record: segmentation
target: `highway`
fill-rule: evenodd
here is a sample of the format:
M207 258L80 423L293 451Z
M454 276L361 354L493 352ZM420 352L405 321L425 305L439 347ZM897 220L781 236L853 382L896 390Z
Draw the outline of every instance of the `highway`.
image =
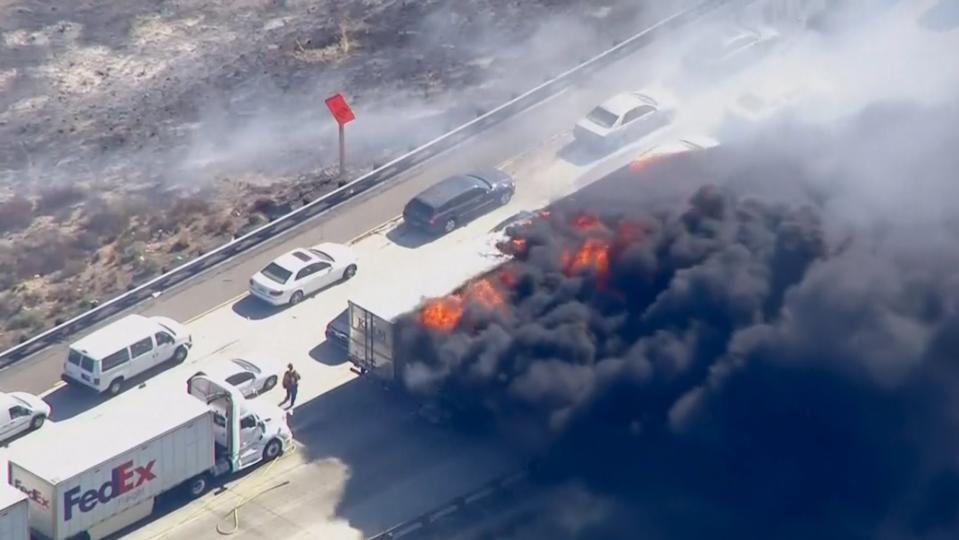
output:
M543 149L549 139L570 129L578 119L597 103L619 90L641 85L664 72L669 63L662 53L669 47L655 44L621 62L614 64L590 79L588 87L574 87L522 115L498 125L455 148L422 164L381 189L363 195L277 241L255 249L162 296L137 306L134 311L146 314L161 314L183 321L190 321L217 307L236 300L246 289L249 276L279 254L295 246L310 245L323 241L347 242L397 215L412 195L444 177L473 168L499 164L512 164L513 169L533 168L554 161L555 154ZM57 383L67 344L57 344L0 372L0 390L41 393L50 389ZM570 165L568 172L584 169L584 165L562 162L557 165Z
M175 500L149 522L123 538L187 540L212 535L217 528L232 529L231 510L240 504L236 539L362 538L426 510L497 475L517 468L526 460L522 452L500 441L459 433L427 423L417 415L415 405L384 391L371 381L360 379L348 368L343 352L325 344L324 328L355 293L388 295L399 288L423 288L422 294L443 294L479 269L496 263L487 242L489 228L520 209L535 209L576 189L584 181L630 158L642 146L669 135L667 130L607 157L599 167L570 148L569 128L588 110L612 93L646 83L666 69L663 47L654 45L592 77L588 88L572 88L520 117L498 126L462 146L429 161L383 189L355 200L280 241L223 265L183 287L143 305L137 312L169 316L188 323L195 345L185 364L150 377L145 384L169 385L171 393L183 391L186 378L212 359L258 354L294 364L303 377L292 426L299 448L272 464L257 469L198 500L184 504ZM445 176L494 163L516 176L517 197L508 205L439 240L423 244L394 219L413 194ZM271 309L245 295L249 276L277 255L296 246L312 245L321 241L352 242L360 258L358 275L289 309ZM66 422L98 404L99 398L57 383L67 345L58 345L0 372L0 389L42 393L53 408L52 422ZM281 400L280 389L256 399Z
M528 457L505 441L456 432L427 422L418 415L416 405L379 387L374 381L358 378L349 368L343 352L325 343L324 328L354 297L386 296L410 288L424 295L444 294L469 276L499 261L488 242L490 228L519 210L532 210L570 193L626 162L644 148L679 137L700 134L704 126L714 123L723 103L749 78L749 73L711 89L701 98L684 103L682 113L673 125L598 161L583 157L571 143L570 126L601 100L620 90L639 87L670 76L674 47L655 44L591 77L588 87L574 87L516 119L510 120L405 174L402 179L347 204L284 238L221 266L181 288L141 306L140 313L165 315L188 323L196 345L185 364L154 375L146 384L169 386L171 393L183 392L186 378L209 361L230 357L263 356L294 364L303 377L292 423L298 449L275 462L259 468L194 502L169 501L151 521L122 536L136 540L193 540L231 531L237 540L321 538L359 540L429 510L495 476L519 468ZM395 216L414 193L450 174L494 164L515 176L519 190L511 203L440 239L428 242L408 231ZM324 241L351 242L359 257L359 272L352 280L332 287L292 308L274 309L245 296L249 276L283 251ZM66 422L98 404L98 398L57 384L66 346L61 344L0 372L0 389L43 393L53 408L53 422ZM256 399L281 401L281 389Z
M239 509L238 539L299 538L359 539L424 511L495 476L510 472L525 464L526 456L502 441L463 434L430 424L417 415L415 405L352 373L342 351L324 342L323 328L353 297L387 297L412 289L423 295L444 294L472 275L498 264L503 258L491 245L488 231L515 212L542 207L552 199L575 191L582 179L571 165L545 166L532 155L507 167L522 179L513 202L442 238L421 245L423 238L394 221L382 225L354 243L361 269L352 280L332 287L292 308L273 309L247 296L225 304L189 322L195 345L187 362L147 380L145 384L169 387L171 394L183 391L185 379L209 361L228 357L267 356L294 363L302 375L299 401L292 418L298 450L229 484L226 489L184 505L174 504L167 514L123 537L134 539L195 539L220 527L231 529L230 511L250 497L257 496ZM57 422L68 422L96 401L67 386L48 395ZM565 137L556 137L542 151L551 156L567 143ZM280 388L255 399L282 400ZM629 149L616 155L621 160L631 157Z

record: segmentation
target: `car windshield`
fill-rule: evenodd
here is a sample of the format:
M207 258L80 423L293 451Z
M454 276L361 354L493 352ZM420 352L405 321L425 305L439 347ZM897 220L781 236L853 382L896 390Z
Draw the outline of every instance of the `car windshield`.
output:
M472 178L476 180L482 184L484 188L488 189L486 190L492 189L492 184L487 180L486 179L479 176L474 175L470 175L470 178Z
M316 256L328 262L333 262L334 260L332 256L325 252L315 248L312 248L308 250Z
M264 268L261 273L268 278L280 284L283 284L287 282L292 274L292 272L284 268L273 262Z
M32 405L27 401L23 399L16 396L10 396L14 398L14 400L18 402L25 407L29 409L32 409Z
M598 106L591 111L587 116L589 120L603 127L609 128L613 126L618 119L618 116L611 112L601 106Z
M252 373L259 373L260 369L255 365L249 362L242 359L232 359L232 362L239 366L243 369Z
M162 323L158 323L161 327L168 331L171 335L176 336L178 335L176 331L175 331L167 325L166 325Z

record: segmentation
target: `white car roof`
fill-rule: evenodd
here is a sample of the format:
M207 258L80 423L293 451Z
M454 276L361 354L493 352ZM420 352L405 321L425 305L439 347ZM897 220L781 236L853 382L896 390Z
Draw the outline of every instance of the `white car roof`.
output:
M158 322L138 314L131 314L107 325L78 340L72 344L71 348L93 358L99 359L114 353L122 348L151 335L159 329Z
M199 370L218 377L223 377L231 375L244 370L236 361L240 361L247 362L255 366L264 372L278 371L279 367L277 363L272 361L258 358L238 357L230 357L217 359L203 365Z
M318 261L318 257L311 253L305 248L297 248L281 255L272 261L278 265L294 273L308 264Z
M655 99L641 92L623 92L612 97L603 102L601 106L604 109L618 116L621 116L638 105L647 104L655 106ZM646 100L649 99L653 99L652 103Z

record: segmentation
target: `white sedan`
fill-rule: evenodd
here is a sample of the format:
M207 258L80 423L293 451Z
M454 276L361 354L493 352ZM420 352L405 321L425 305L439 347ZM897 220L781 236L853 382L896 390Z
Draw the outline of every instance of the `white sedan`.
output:
M238 358L219 360L203 366L202 370L192 376L206 375L218 378L238 389L247 398L251 398L269 391L277 384L281 371L280 366L272 362L260 359L254 361Z
M624 92L612 97L593 109L588 115L576 124L573 134L578 142L607 149L619 146L642 137L670 123L675 115L675 97L663 91L647 91Z
M5 442L23 433L39 429L51 413L51 408L42 398L23 392L13 392L9 393L0 393L0 442Z
M322 243L310 248L295 249L280 256L254 275L250 280L250 293L257 298L276 306L288 304L294 305L300 302L307 296L323 289L337 282L349 279L357 272L357 258L350 246L334 243Z

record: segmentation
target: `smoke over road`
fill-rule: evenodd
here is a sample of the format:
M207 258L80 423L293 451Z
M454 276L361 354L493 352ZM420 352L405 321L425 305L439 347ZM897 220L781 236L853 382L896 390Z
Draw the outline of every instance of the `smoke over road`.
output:
M453 297L434 301L403 320L402 346L418 360L406 369L409 389L428 396L449 396L468 413L465 422L483 419L519 428L545 451L548 477L581 481L604 502L606 517L568 534L568 538L897 539L957 538L959 522L959 252L956 248L955 162L957 107L951 103L936 107L901 104L868 108L825 130L815 126L775 126L722 153L713 180L671 213L639 210L642 188L612 185L600 199L618 207L598 206L587 197L556 209L511 232L515 260Z

